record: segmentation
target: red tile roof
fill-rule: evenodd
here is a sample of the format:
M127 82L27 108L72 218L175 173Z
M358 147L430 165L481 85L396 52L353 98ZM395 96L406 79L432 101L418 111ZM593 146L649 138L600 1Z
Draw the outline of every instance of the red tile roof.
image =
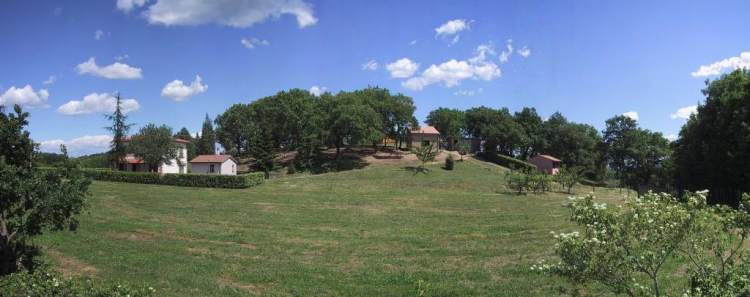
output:
M413 134L440 134L438 130L435 128L431 126L424 126L417 129L412 129L411 132Z
M123 159L124 163L131 164L139 164L144 163L144 161L140 159L139 159L132 154L127 154Z
M547 159L555 162L561 162L561 160L556 158L549 155L537 155L536 157Z
M236 162L236 160L230 155L199 155L190 161L190 163L222 163L230 159Z

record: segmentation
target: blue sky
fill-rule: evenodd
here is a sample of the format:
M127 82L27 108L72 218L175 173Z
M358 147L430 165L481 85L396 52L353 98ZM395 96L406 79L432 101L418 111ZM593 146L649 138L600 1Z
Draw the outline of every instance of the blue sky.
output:
M571 120L591 124L601 130L607 117L634 111L642 127L675 135L694 106L704 99L700 92L705 80L738 67L750 67L749 1L368 1L256 0L188 1L166 0L114 0L110 1L4 1L0 6L0 35L4 41L0 51L0 104L23 103L31 113L30 132L43 149L55 151L60 143L67 143L75 155L106 150L105 114L111 107L111 94L118 90L128 100L130 120L138 125L152 122L197 131L206 112L213 117L235 103L246 103L288 88L351 90L373 85L414 97L420 121L435 107L467 108L481 105L516 109L533 106L545 117L558 110ZM378 67L363 67L372 60Z

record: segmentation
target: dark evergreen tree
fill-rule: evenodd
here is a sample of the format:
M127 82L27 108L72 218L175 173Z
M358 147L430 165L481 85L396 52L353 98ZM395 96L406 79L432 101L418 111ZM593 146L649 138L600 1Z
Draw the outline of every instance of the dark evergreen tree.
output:
M113 124L105 129L111 132L113 137L108 154L109 161L113 169L118 167L117 166L127 153L127 147L126 149L125 139L132 125L127 123L127 116L122 112L121 105L121 98L119 93L116 94L116 103L115 110L111 115L106 115L106 118Z

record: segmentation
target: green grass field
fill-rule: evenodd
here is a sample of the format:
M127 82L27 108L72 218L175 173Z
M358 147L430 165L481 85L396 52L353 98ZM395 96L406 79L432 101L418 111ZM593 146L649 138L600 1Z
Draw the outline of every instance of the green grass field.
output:
M242 190L189 188L149 185L96 182L91 187L91 203L76 233L49 233L35 242L45 247L46 255L68 276L88 276L106 281L117 280L133 284L147 283L166 296L413 296L419 281L429 285L429 296L475 296L479 295L530 296L557 295L562 280L530 273L529 266L550 253L553 246L550 231L569 229L568 212L563 206L568 195L560 193L520 196L506 191L503 179L503 168L473 160L457 163L455 171L445 171L435 163L428 174L416 174L396 165L370 166L361 170L319 175L302 175L275 179L259 187ZM615 202L617 191L596 189L604 201ZM575 189L581 194L592 190L587 187Z

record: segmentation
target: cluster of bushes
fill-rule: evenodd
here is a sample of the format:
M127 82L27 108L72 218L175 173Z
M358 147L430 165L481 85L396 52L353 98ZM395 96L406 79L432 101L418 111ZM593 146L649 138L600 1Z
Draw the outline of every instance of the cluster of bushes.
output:
M193 187L233 188L245 188L254 186L264 183L264 174L257 172L233 176L229 175L189 174L163 174L151 172L128 172L105 170L81 169L80 171L86 176L94 180L105 181L134 183L167 185ZM46 167L39 170L55 171L62 169Z
M512 170L526 170L530 171L533 170L537 170L536 166L532 164L515 158L500 154L496 153L480 153L479 157L487 161L492 162L497 164L511 169Z
M65 278L55 273L46 271L47 269L40 269L34 272L24 271L19 272L0 278L0 296L28 296L51 297L55 296L76 297L147 297L156 296L156 290L150 287L135 287L119 284L102 285L92 280L82 280Z
M540 173L535 168L534 170L516 171L511 171L506 174L507 187L512 190L516 191L520 194L531 191L535 193L550 191L552 186L553 180L552 176Z

